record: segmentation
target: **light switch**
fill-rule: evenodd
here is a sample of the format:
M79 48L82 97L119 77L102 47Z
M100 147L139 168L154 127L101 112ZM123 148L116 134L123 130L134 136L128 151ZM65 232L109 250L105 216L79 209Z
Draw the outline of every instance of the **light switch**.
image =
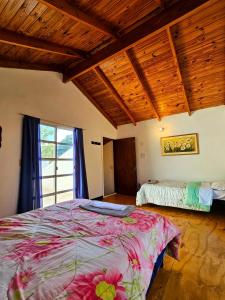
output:
M141 153L140 155L141 159L145 159L145 153Z

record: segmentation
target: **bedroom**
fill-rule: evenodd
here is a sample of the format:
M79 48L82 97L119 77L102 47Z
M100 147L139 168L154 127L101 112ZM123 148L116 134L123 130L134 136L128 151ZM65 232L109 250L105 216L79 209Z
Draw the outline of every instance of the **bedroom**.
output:
M224 130L225 126L224 67L224 18L225 10L223 1L131 1L83 1L76 1L89 17L86 21L75 21L67 5L58 8L57 1L11 1L0 0L0 123L2 138L0 152L0 217L4 218L12 216L17 212L20 177L23 115L40 118L42 123L65 129L82 128L84 137L84 148L89 198L96 199L103 195L103 136L114 140L135 137L137 184L143 185L149 180L169 180L187 182L200 181L209 182L225 180L225 161L224 157L225 141ZM166 255L163 267L158 273L149 293L149 299L222 299L225 292L224 275L225 262L223 250L225 245L223 200L215 200L210 213L146 204L141 208L164 215L181 229L180 261L176 261ZM160 141L162 137L173 136L198 133L199 154L191 155L162 156ZM135 205L135 196L115 195L105 201ZM120 30L121 41L101 31L107 30L110 23ZM99 21L90 26L92 13L107 22L99 30ZM63 83L62 78L71 77L72 71L80 73L75 82ZM78 58L76 51L79 47L88 52L88 58ZM168 24L172 37L172 44L168 31ZM14 299L10 294L7 299Z

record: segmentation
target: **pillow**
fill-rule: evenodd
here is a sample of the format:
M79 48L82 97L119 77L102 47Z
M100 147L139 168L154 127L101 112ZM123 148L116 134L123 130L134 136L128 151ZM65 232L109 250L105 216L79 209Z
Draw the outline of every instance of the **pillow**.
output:
M225 181L216 181L211 184L212 189L225 191Z

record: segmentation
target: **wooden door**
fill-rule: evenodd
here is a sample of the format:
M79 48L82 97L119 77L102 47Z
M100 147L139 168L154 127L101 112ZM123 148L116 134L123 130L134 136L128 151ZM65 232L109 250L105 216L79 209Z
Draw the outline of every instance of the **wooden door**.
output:
M114 140L114 165L115 187L115 192L120 194L129 195L136 195L137 189L137 182L136 163L136 159L135 138L133 137L129 138Z

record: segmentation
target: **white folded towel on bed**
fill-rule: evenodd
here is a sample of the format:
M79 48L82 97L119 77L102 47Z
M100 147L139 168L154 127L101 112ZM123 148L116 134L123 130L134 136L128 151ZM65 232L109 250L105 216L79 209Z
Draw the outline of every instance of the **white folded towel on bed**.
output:
M92 200L89 205L93 206L94 207L107 209L118 210L125 210L127 207L127 205L122 205L111 203L100 201Z
M213 192L212 188L206 187L200 187L199 190L199 203L210 206L212 205L213 197Z

